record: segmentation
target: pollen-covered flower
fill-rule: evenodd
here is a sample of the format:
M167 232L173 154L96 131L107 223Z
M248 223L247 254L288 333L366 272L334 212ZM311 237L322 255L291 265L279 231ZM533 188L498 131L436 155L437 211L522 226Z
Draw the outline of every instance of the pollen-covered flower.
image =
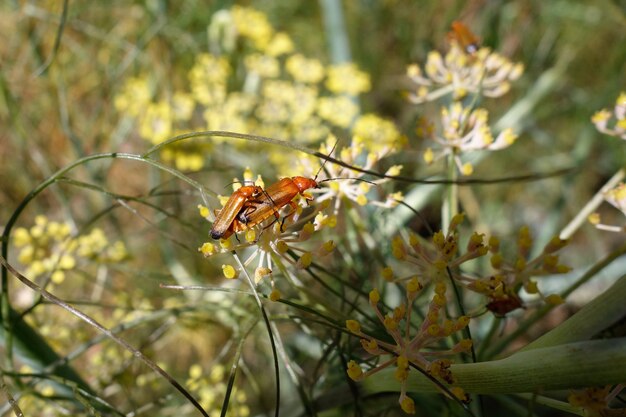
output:
M456 43L453 43L444 58L438 51L430 51L423 71L417 64L410 65L407 70L407 75L417 88L409 94L409 99L414 103L421 103L434 100L451 93L455 100L460 100L470 93L483 95L487 97L500 97L509 91L511 82L517 80L523 72L523 65L519 63L513 63L506 58L484 47L472 54L468 53Z
M428 148L424 154L424 162L431 163L447 155L453 155L458 170L464 175L471 175L473 171L471 163L463 163L460 157L462 153L480 150L486 150L493 151L503 149L513 144L517 137L511 129L505 129L494 138L488 123L488 114L487 110L480 108L472 110L458 102L454 102L448 107L441 108L441 117L442 133L439 135L429 129L430 138L439 145L439 150Z
M613 111L606 109L600 110L593 115L591 120L599 131L606 134L626 139L626 92L622 92L617 99Z
M437 282L423 322L418 326L412 321L413 304L423 287L415 277L405 287L406 301L387 313L380 310L378 303L379 295L377 290L370 291L370 304L385 331L392 339L393 343L372 336L360 326L356 320L346 320L346 327L355 336L360 338L361 345L368 354L374 356L389 356L389 359L382 360L375 366L365 371L355 361L351 361L348 367L348 375L355 380L362 380L381 370L392 366L396 367L394 375L401 387L399 401L402 409L409 414L414 412L414 405L407 393L407 381L411 366L421 369L447 385L455 385L455 379L450 370L451 361L447 357L470 350L472 345L470 340L462 339L447 350L431 349L436 346L441 346L441 342L469 325L469 317L463 316L456 318L449 318L446 313L447 297L447 286L444 281Z

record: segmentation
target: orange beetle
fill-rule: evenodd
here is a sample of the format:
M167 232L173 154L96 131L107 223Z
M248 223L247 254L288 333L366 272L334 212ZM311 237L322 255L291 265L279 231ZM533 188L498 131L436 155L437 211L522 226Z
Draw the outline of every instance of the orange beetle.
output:
M453 21L451 25L452 31L448 33L448 38L450 41L458 43L469 55L473 54L478 50L480 46L480 42L478 38L466 25L459 21Z
M216 212L216 217L209 235L214 239L226 239L241 227L233 223L240 222L237 217L242 210L246 210L246 206L260 197L263 193L263 189L259 186L242 186L232 194L222 209Z
M234 217L230 211L227 220L229 224L222 234L211 232L211 236L215 238L228 238L231 234L243 231L251 228L261 223L273 215L278 219L280 218L279 211L281 208L288 204L294 209L288 216L292 216L297 208L297 204L292 201L298 194L302 195L308 202L312 199L304 195L305 191L312 188L320 188L316 179L323 168L327 160L325 160L320 167L317 173L313 179L301 176L287 177L282 179L276 183L271 185L264 190L254 190L254 195L251 194L253 190L248 190L250 194L244 197L243 195L237 198L237 204L233 203L232 208L239 207ZM331 155L337 144L336 142L330 152ZM246 188L241 186L240 190Z
M295 210L297 206L293 199L299 194L305 197L307 201L311 199L303 194L305 191L311 188L320 188L316 180L300 176L294 177L286 177L266 188L263 194L253 202L249 202L237 215L238 224L235 227L244 227L242 230L252 227L262 222L273 215L278 219L280 209L288 204ZM296 212L294 210L290 215Z

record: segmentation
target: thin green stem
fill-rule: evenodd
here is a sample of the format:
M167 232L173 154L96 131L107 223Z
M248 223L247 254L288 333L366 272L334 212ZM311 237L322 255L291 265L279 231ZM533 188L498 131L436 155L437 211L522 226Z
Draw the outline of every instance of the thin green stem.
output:
M451 182L447 185L444 199L442 207L442 230L446 235L450 223L452 219L458 212L458 185L454 183L459 178L454 159L455 155L452 153L448 155L446 162L446 168L447 172L446 174L447 180Z

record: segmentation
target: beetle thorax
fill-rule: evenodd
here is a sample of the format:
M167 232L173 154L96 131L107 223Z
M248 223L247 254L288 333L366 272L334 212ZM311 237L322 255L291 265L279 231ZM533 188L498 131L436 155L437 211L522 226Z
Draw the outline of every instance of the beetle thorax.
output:
M292 178L292 180L297 187L300 193L302 193L307 190L311 188L319 188L319 187L316 181L312 179L300 176L297 176Z

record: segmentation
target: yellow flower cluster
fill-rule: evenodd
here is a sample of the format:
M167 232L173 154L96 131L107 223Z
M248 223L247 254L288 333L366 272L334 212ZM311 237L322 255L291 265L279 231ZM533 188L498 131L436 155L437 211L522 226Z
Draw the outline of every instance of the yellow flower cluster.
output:
M61 223L48 220L46 216L40 215L35 218L35 224L28 229L21 227L14 230L14 244L19 250L18 258L19 262L28 267L25 274L30 280L48 273L53 283L59 284L64 281L66 271L72 270L81 262L90 260L100 263L116 263L127 257L127 252L123 242L118 241L111 244L103 231L98 228L92 229L89 233L75 237L71 236L71 225L67 223Z
M559 263L557 252L567 245L567 241L554 237L545 246L542 252L533 259L528 259L533 242L529 228L525 226L520 229L518 240L518 255L514 261L508 263L500 252L500 243L496 237L491 237L486 244L484 234L474 233L470 237L464 254L459 254L459 239L458 226L463 220L463 214L454 217L445 236L441 231L434 234L430 245L423 244L417 236L411 235L408 248L401 238L395 238L392 242L392 253L398 259L418 266L421 275L426 282L440 282L446 278L449 270L455 281L472 291L488 297L486 308L496 316L501 317L514 310L523 306L519 293L522 287L528 294L536 294L546 302L553 305L563 303L561 297L555 294L543 295L532 277L570 272L570 268ZM466 262L486 255L491 252L491 265L496 273L483 277L471 276L460 271L460 266Z
M619 384L615 386L591 387L581 390L572 391L568 397L568 402L573 406L581 408L584 415L589 417L618 416L623 413L624 408L620 408L614 409L609 406L612 400L617 397L624 388L624 384Z
M229 9L218 12L209 30L212 44L221 46L212 53L197 54L194 64L188 72L189 92L175 91L165 99L157 98L164 95L144 76L128 80L114 100L117 111L137 120L139 135L153 144L158 144L186 130L210 130L257 134L277 138L309 143L323 139L333 127L350 130L359 113L357 96L371 89L369 75L358 69L353 63L325 66L318 60L295 52L291 39L284 33L276 32L264 14L251 8L236 5ZM203 165L209 146L187 141L170 145L162 151L162 158L182 170L199 170ZM282 155L272 157L274 162L287 164ZM235 42L239 47L243 54L235 54ZM376 134L388 135L388 131Z
M352 380L359 381L390 366L396 366L395 378L401 385L399 403L405 413L415 414L415 404L407 394L407 384L410 367L419 368L448 385L455 385L455 380L450 370L451 361L444 357L470 351L472 344L470 339L462 339L447 350L429 349L435 346L440 347L441 340L448 340L451 336L467 327L469 323L469 317L448 318L446 314L447 287L443 280L437 283L425 317L415 334L411 336L412 329L411 318L413 304L423 287L417 277L412 277L404 286L407 301L385 314L379 309L380 295L377 289L373 289L369 295L370 304L388 335L393 339L393 343L382 340L363 331L359 322L351 319L346 321L346 327L349 332L360 338L361 346L370 356L391 356L365 372L355 360L349 361L347 373ZM454 394L462 401L470 400L461 388L455 387Z
M519 78L523 71L522 64L513 64L505 58L487 48L481 48L474 52L470 52L452 39L450 50L444 58L438 51L429 52L424 74L418 65L408 66L407 75L418 87L407 96L414 103L422 103L439 99L452 93L452 103L441 109L441 133L437 134L433 125L424 119L418 121L417 132L420 137L436 142L438 150L428 146L423 155L424 160L428 165L444 157L452 158L459 172L466 177L474 172L472 164L461 159L463 153L481 150L493 151L503 149L513 144L518 136L510 129L504 129L494 138L488 123L488 113L486 109L476 108L464 101L468 94L483 95L487 97L500 97L509 91L511 82Z
M444 107L441 111L441 124L442 132L441 137L434 134L434 130L429 132L429 138L435 141L440 147L440 151L436 153L429 147L424 153L424 161L430 165L436 160L449 155L453 157L459 171L464 175L472 175L473 167L470 162L463 163L460 157L461 153L482 150L488 150L492 151L503 149L513 144L517 137L511 129L504 129L495 139L488 124L488 114L487 110L480 108L472 110L468 107L464 107L461 102L453 102L449 108Z
M409 93L409 99L415 103L421 103L438 99L449 94L453 95L454 100L461 100L469 94L479 94L489 97L500 97L509 91L511 82L517 80L522 74L524 69L522 63L513 63L506 58L484 47L474 53L470 54L456 43L452 43L450 49L444 57L437 50L429 53L423 71L416 63L408 67L407 76L416 86L416 91Z

